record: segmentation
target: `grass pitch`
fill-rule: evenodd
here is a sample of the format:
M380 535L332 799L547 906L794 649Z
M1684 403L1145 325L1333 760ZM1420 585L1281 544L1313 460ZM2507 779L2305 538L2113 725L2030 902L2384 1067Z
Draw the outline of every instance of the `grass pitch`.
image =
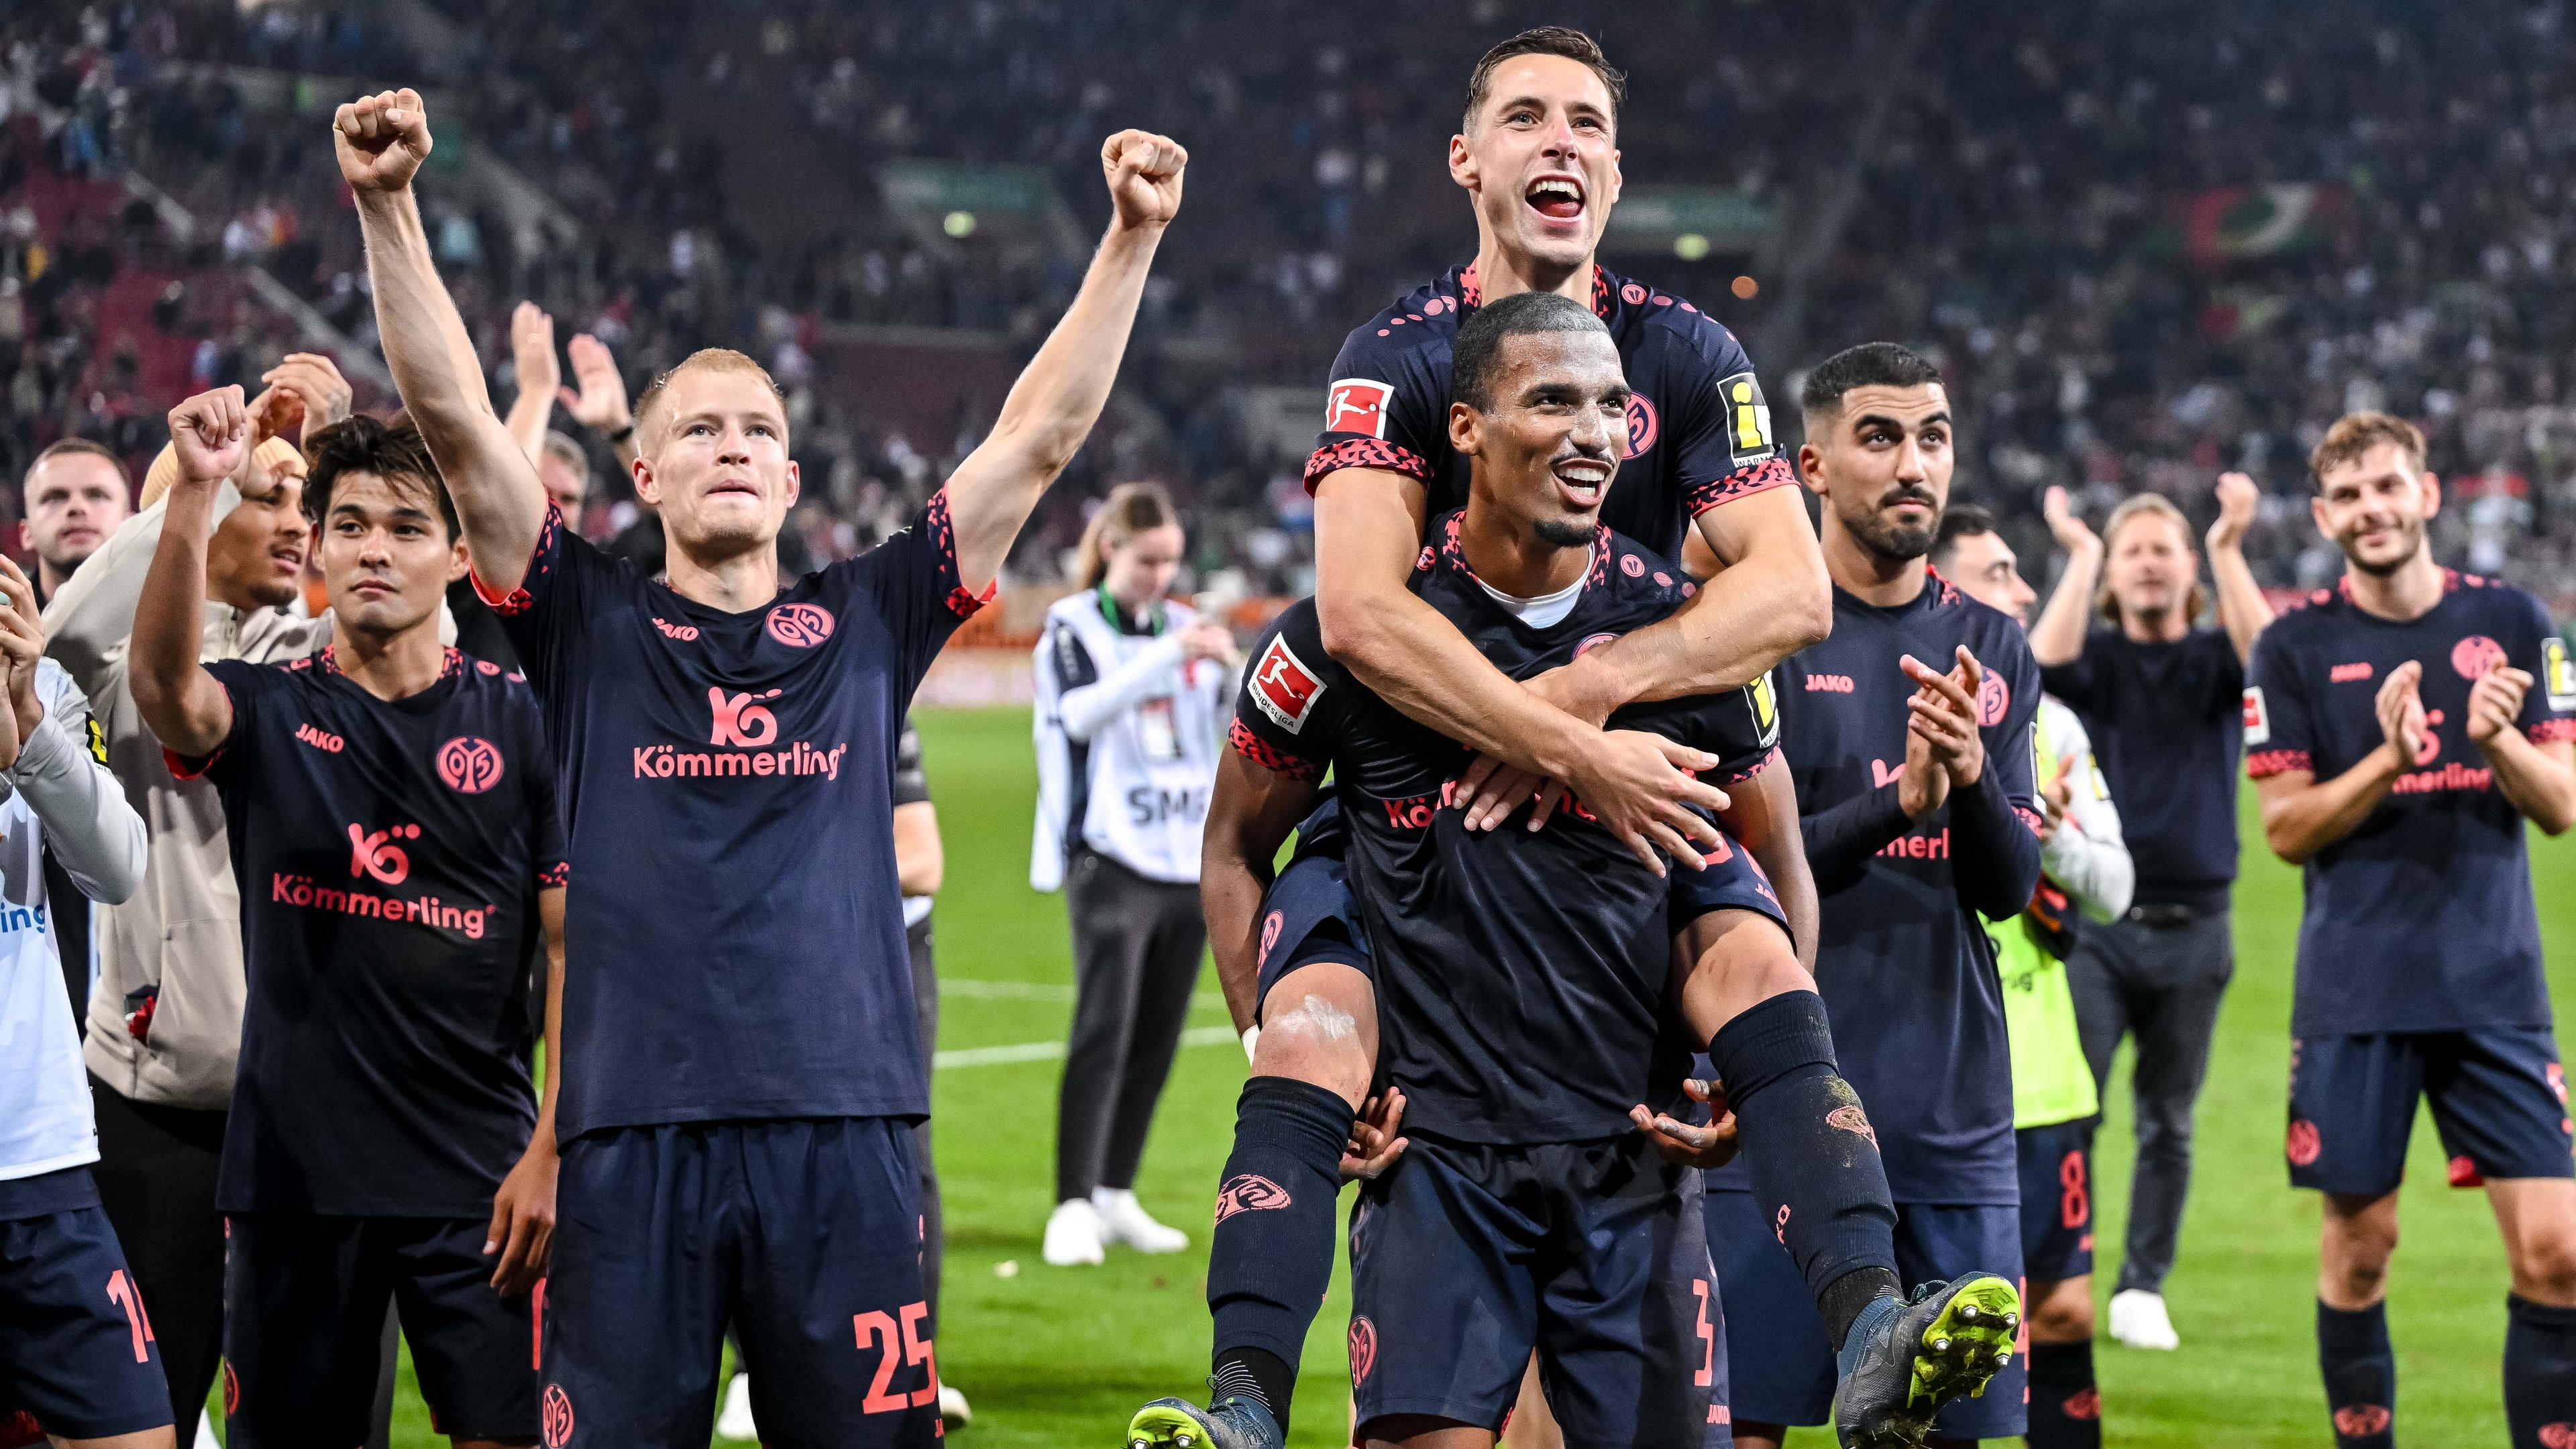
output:
M937 913L943 1013L935 1108L950 1244L938 1355L944 1378L971 1395L977 1420L956 1438L962 1449L1114 1446L1131 1410L1145 1398L1201 1392L1209 1333L1203 1297L1206 1228L1244 1067L1208 974L1181 1054L1137 1186L1151 1212L1193 1234L1191 1252L1157 1259L1117 1251L1101 1269L1049 1269L1038 1256L1041 1228L1051 1206L1053 1117L1060 1061L1041 1053L1062 1042L1070 1012L1070 969L1062 902L1025 885L1035 771L1025 711L923 712L918 718L947 848L947 881ZM2112 1446L2311 1446L2328 1438L2312 1340L2318 1201L2287 1186L2282 1156L2292 952L2300 900L2297 875L2262 849L2245 791L2246 867L2235 899L2238 963L2200 1112L2196 1183L2169 1297L2184 1347L2174 1354L2145 1354L2099 1342L2106 1436ZM2418 1122L2403 1201L2404 1236L2389 1290L2405 1438L2415 1446L2502 1443L2500 1368L2507 1273L2483 1193L2450 1190L2428 1116ZM1294 1445L1324 1449L1346 1442L1345 1277L1342 1272L1309 1341L1294 1417ZM2576 849L2534 835L2535 872L2553 984L2561 1001L2576 987ZM2125 1056L2097 1156L2096 1218L2104 1292L2117 1267L2130 1162ZM405 1365L394 1442L405 1449L437 1446ZM1820 1429L1793 1433L1792 1443L1830 1444Z

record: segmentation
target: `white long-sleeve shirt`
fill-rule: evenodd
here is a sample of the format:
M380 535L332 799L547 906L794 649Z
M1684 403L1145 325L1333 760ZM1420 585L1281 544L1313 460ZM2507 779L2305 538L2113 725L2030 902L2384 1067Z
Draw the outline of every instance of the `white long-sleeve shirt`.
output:
M141 886L148 854L145 826L106 766L104 739L79 688L57 664L43 659L35 680L46 714L24 742L14 765L0 773L0 1180L15 1180L86 1164L98 1158L91 1099L58 951L54 910L87 902L54 903L47 898L42 860L47 845L88 898L110 903L125 901Z
M2088 915L2103 921L2115 920L2129 909L2135 886L2134 862L2124 842L2119 813L2093 755L2087 731L2075 711L2054 697L2042 695L2033 738L2045 755L2039 762L2038 778L2044 782L2063 776L2071 780L2067 813L2041 844L2042 870Z
M1079 845L1108 856L1149 879L1182 883L1198 880L1201 831L1233 703L1234 672L1210 660L1184 661L1181 638L1198 620L1185 604L1165 603L1161 628L1152 634L1126 633L1108 620L1096 590L1060 599L1050 610L1036 654L1035 742L1040 772L1040 793L1033 832L1031 885L1050 892L1060 886L1068 855Z

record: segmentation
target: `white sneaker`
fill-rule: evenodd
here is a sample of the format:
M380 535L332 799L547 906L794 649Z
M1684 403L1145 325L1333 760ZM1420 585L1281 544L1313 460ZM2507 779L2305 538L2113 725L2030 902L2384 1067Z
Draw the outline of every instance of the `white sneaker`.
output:
M222 1449L221 1441L217 1438L208 1412L201 1410L200 1420L196 1430L194 1449Z
M946 1428L953 1430L965 1427L972 1422L972 1410L966 1396L954 1386L943 1384L940 1389L938 1399L940 1412Z
M1045 1262L1054 1266L1098 1265L1104 1261L1103 1222L1092 1202L1081 1199L1069 1199L1060 1203L1052 1213L1045 1228L1042 1253Z
M2113 1339L2129 1347L2148 1350L2170 1351L2179 1348L2179 1338L2172 1324L2164 1297L2160 1294L2144 1290L2130 1289L2116 1292L2109 1305L2109 1331Z
M751 1406L747 1373L738 1373L732 1378L716 1428L718 1438L758 1443L760 1437Z
M1146 1254L1167 1254L1185 1251L1191 1241L1185 1232L1160 1223L1144 1211L1133 1190L1096 1189L1091 1202L1101 1222L1101 1237L1105 1243L1128 1246Z

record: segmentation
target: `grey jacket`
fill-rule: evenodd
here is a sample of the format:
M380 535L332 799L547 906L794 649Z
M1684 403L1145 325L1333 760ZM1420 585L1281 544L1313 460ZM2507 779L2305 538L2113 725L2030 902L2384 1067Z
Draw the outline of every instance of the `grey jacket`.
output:
M132 699L126 676L126 644L166 511L166 498L127 521L74 575L43 613L49 654L85 692L103 735L108 762L149 832L149 862L141 888L122 904L100 907L95 918L100 971L88 1007L84 1056L88 1070L119 1092L138 1101L195 1109L224 1109L233 1087L246 994L238 902L221 802L210 782L174 778ZM276 662L312 655L330 639L330 615L308 620L269 610L247 615L224 604L208 603L202 658ZM240 502L237 490L225 484L213 514L218 522ZM128 1026L130 1015L145 1025L141 1040ZM137 1015L148 998L149 1018Z

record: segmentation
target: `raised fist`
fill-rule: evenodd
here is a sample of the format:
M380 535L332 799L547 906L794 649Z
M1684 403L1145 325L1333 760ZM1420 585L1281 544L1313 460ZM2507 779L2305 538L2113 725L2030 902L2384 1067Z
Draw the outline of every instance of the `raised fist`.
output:
M194 484L214 484L235 476L251 449L251 416L241 387L233 384L188 398L168 415L169 430L182 479Z
M2259 488L2249 476L2239 471L2221 474L2215 489L2220 512L2208 531L2205 541L2212 550L2232 547L2240 543L2257 515L2260 498Z
M1114 134L1103 143L1102 162L1120 226L1128 228L1160 227L1168 223L1180 207L1187 150L1168 138L1134 128Z
M419 92L406 88L379 93L338 107L334 119L334 146L344 180L356 191L397 192L407 188L434 146Z

